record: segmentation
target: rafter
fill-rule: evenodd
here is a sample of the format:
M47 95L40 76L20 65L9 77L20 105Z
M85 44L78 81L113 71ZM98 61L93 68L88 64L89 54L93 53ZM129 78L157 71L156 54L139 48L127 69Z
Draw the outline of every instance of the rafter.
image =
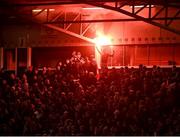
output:
M59 11L56 16L52 19L51 18L51 22L56 21L64 12L63 11Z
M174 16L173 18L176 18L180 13L180 9ZM171 19L167 24L168 27L173 21L173 19Z
M80 17L80 13L79 12L77 16L76 14L76 17L72 20L75 21ZM71 23L64 29L68 30L72 25L72 23Z
M66 0L52 1L48 1L42 2L44 1L31 2L27 1L22 3L14 2L9 2L5 0L1 2L0 7L21 7L38 6L44 6L59 5L76 4L80 4L85 2L100 3L111 2L115 2L115 4L117 4L117 7L119 2L120 4L120 5L127 2L127 0ZM180 4L179 0L166 0L166 2L163 0L151 0L151 4L158 5L163 5L168 4L170 6L178 8L180 7L179 3ZM149 1L149 0L133 0L135 4L139 4L144 5L150 2ZM132 0L129 0L128 3L132 4Z
M53 21L45 22L42 24L64 24L75 23L73 24L78 23L95 23L110 22L123 22L136 21L140 21L142 20L133 18L125 19L121 19L117 18L119 19L99 19L95 20L97 19L86 20L88 19L84 20L75 20L77 21L72 20L60 21ZM163 20L167 19L168 20L180 20L180 17L168 17L166 18L162 17L158 17L160 18L151 19L154 21Z
M45 11L45 9L44 9L40 11L31 17L35 17L39 15Z
M94 44L94 43L93 39L91 39L82 35L77 34L71 31L66 30L57 26L50 24L45 24L43 25L50 28L64 33L75 37L86 41L91 43Z
M135 10L135 14L137 14L145 8L146 8L147 4L145 5L136 11Z
M157 12L156 13L152 18L156 18L165 8L166 7L163 7Z
M156 22L155 22L148 18L145 18L136 14L134 14L130 12L120 8L116 8L112 6L102 4L89 2L86 2L86 4L87 4L98 7L102 7L102 8L118 12L126 15L130 17L134 17L132 18L138 19L152 25L162 28L169 31L180 35L180 31L173 28L171 28L169 27ZM152 16L150 15L149 15L150 17Z
M92 25L92 23L89 23L87 27L85 29L80 35L82 35L83 36L89 29Z

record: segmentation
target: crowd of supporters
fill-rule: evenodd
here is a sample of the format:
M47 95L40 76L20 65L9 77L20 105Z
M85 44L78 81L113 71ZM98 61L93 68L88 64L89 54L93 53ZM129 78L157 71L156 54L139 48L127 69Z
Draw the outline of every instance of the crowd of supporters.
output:
M97 80L96 69L96 64L93 57L87 58L86 59L82 58L80 53L73 52L71 59L58 63L55 71L50 70L45 67L41 71L36 68L31 67L21 75L17 76L12 73L8 74L3 70L0 71L0 135L112 135L110 136L119 135L180 135L180 78L179 70L174 66L169 71L156 66L148 70L144 65L140 65L138 69L125 67L118 69L104 69L100 71L100 76Z

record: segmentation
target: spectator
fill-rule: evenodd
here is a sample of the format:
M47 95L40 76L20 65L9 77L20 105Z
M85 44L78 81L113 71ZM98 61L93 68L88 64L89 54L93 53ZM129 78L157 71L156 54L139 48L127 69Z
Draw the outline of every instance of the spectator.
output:
M84 59L79 52L73 52L71 60L67 59L65 63L59 62L55 71L45 67L40 71L36 68L30 68L20 77L13 74L8 75L6 72L0 70L0 135L113 135L180 135L180 115L179 102L180 92L179 69L174 66L172 70L166 70L155 66L149 70L141 64L138 69L125 67L118 70L114 68L112 70L104 69L100 74L100 79L96 80L96 64L92 57Z

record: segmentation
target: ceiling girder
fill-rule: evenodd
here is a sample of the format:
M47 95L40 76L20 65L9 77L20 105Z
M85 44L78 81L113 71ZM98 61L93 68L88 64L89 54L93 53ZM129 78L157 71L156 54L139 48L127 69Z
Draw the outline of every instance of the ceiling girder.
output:
M109 19L85 19L87 20L82 19L82 14L78 12L78 13L73 20L66 20L67 12L63 11L59 11L51 20L50 18L47 22L46 17L45 19L41 21L41 23L46 24L68 24L68 27L65 26L65 28L69 28L73 23L92 23L109 22L114 22L137 21L142 21L142 19L136 18L125 18ZM166 24L164 25L169 25L171 24L173 20L180 20L180 17L178 17L180 10L177 10L176 14L170 17L171 16L167 16L167 10L168 12L167 8L164 7L160 8L154 16L151 15L151 13L146 19L150 19L151 21L155 21L162 20L166 21ZM133 12L135 13L132 13L136 15L147 7L147 5L144 5L144 6ZM163 10L165 10L166 12L166 13L164 17L157 17L160 15ZM38 13L34 16L40 15L45 9L44 9ZM48 16L48 12L50 14L48 11L47 14L44 14ZM151 7L148 8L151 9ZM48 10L48 9L45 10L49 11ZM148 11L151 12L151 10ZM63 18L62 16L63 14ZM119 7L118 8L119 10Z
M115 5L119 6L123 5L127 3L127 5L134 5L132 4L140 5L144 5L150 2L154 5L167 5L178 8L180 7L180 1L178 0L165 0L167 1L161 0L62 0L52 1L48 1L44 2L42 1L30 2L28 1L24 2L20 2L16 1L14 2L6 0L2 0L0 7L21 7L38 6L44 6L59 5L76 4L80 4L85 2L98 3L114 2L115 4Z
M163 7L157 12L156 13L152 18L156 18L165 8L166 7Z
M59 21L53 21L45 22L42 24L62 24L77 23L95 23L110 22L120 22L135 21L142 21L139 19L132 18L134 19L99 19L95 20L97 19L87 20L73 20ZM164 19L171 20L180 20L180 17L176 17L172 18L170 17L166 17L168 18L157 18L153 19L153 21L162 20L166 20Z
M136 14L137 14L144 9L147 5L148 4L145 5L133 13ZM134 7L134 6L133 5L133 7Z
M168 23L171 24L173 20L179 20L180 18L175 15L174 18L170 17L168 19L167 15L166 18L157 18L161 11L154 17L152 19L151 14L150 12L149 16L151 18L145 18L141 16L140 16L136 14L143 10L146 6L145 6L140 10L138 11L132 10L133 13L127 11L121 8L126 5L127 1L127 0L123 3L115 3L114 5L115 7L102 4L103 3L96 3L97 1L101 2L104 0L97 0L93 2L92 1L94 0L87 0L85 3L84 0L82 0L77 2L73 1L61 3L60 2L52 3L40 3L39 5L41 6L45 6L67 4L77 4L81 3L84 4L88 4L94 6L100 7L114 11L116 11L124 14L130 16L128 17L133 17L133 19L118 19L92 20L75 20L78 18L74 18L74 20L70 21L65 18L66 19L61 22L56 20L64 13L59 12L59 15L55 16L53 20L48 19L48 16L49 12L47 15L47 19L44 25L45 26L50 28L67 34L86 41L92 43L94 43L93 39L89 38L85 36L84 35L92 25L91 23L96 22L111 22L130 21L143 21L150 24L164 29L175 33L180 35L180 31L161 24L153 21L158 20L170 20L167 24L168 26ZM89 23L88 26L84 29L86 30L82 30L82 27L80 27L80 33L76 33L69 30L67 29L72 25L74 25L71 23L85 23ZM12 6L38 6L38 5L38 3L34 4L33 3L31 4L21 4L9 5ZM57 26L54 24L52 23L62 23L64 24L64 28L59 26ZM71 24L66 30L66 26L69 22ZM37 24L42 24L42 22L40 22L32 20L34 22L39 23ZM112 1L115 2L120 2L120 0ZM149 8L149 11L151 11L151 5ZM40 12L37 16L42 13ZM164 10L164 7L163 9L160 10ZM134 4L133 7L135 6ZM178 11L177 13L179 14ZM66 16L66 13L65 14Z
M174 16L167 24L168 27L173 21L175 17L176 18L180 13L180 9Z
M75 21L80 17L80 14L81 13L77 14L75 18L72 20ZM68 26L67 25L65 29L68 30L72 25L72 24L71 22Z
M86 41L92 43L94 43L93 39L86 37L82 35L77 34L71 31L69 31L65 29L59 27L51 24L44 24L45 26L50 28L64 33L75 37Z
M68 27L67 29L63 27L62 29L60 26L58 26L50 24L41 24L43 23L39 20L35 20L35 18L30 18L26 16L24 16L18 15L19 18L27 21L28 22L34 23L45 26L46 27L53 29L57 31L62 32L69 35L80 39L88 42L92 44L94 44L94 40L83 35L81 35L79 34L68 30ZM13 8L11 11L15 13L17 13L17 10L16 12ZM39 12L37 13L38 15L36 16L38 16L43 12ZM62 15L61 11L59 14ZM66 12L63 13L66 15ZM48 17L48 12L47 15ZM44 8L43 10L45 10Z
M58 18L65 12L62 11L58 12L58 13L55 17L54 16L52 20L51 18L51 22L52 22L58 19Z
M114 11L117 11L118 12L134 18L145 22L152 25L162 28L169 31L180 35L180 31L176 29L170 27L157 22L154 22L151 18L151 6L149 6L149 18L145 18L141 16L130 12L120 8L118 8L111 6L103 4L88 2L85 3L87 4L98 7L102 7L102 8Z
M64 24L60 26L57 24L48 24L42 23L42 20L38 20L38 16L36 19L32 20L37 23L45 26L46 27L53 29L57 31L62 32L69 35L80 39L88 42L94 44L94 43L93 39L89 38L84 35L91 26L90 22L87 27L83 30L82 26L77 29L79 29L78 33L76 32L71 31L69 30L72 25L73 27L73 22L77 21L78 18L82 19L81 18L81 14L79 13L77 13L73 19L72 22L66 23L61 23ZM59 20L59 17L61 17L61 15L63 16L63 20L66 21L68 15L67 14L64 10L63 12L58 12L56 16L54 17L52 18L54 19L48 19L50 20L46 22L50 22ZM45 18L45 21L48 16L48 11ZM82 25L81 23L80 25ZM40 17L40 14L39 15Z

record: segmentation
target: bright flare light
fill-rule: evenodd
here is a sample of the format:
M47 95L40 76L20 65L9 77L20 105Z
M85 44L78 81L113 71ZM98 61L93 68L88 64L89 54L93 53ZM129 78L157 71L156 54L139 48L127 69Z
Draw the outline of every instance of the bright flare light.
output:
M102 36L104 35L100 36L94 39L96 46L100 46L111 45L112 43L110 37L106 36Z
M97 64L98 68L101 68L100 63L101 65L100 61L101 63L101 58L102 46L110 46L111 48L112 49L111 45L112 47L111 37L109 36L102 35L101 33L97 33L97 38L94 39L95 47L95 57ZM99 73L98 71L97 73Z

